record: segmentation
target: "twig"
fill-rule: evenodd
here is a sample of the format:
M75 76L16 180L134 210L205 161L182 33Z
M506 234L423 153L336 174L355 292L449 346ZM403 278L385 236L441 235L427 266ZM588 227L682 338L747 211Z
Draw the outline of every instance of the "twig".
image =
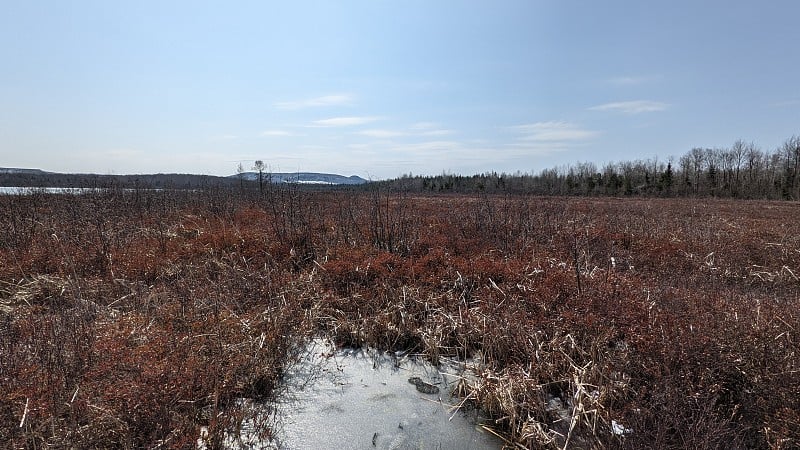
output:
M474 393L474 391L472 391L457 404L452 406L449 410L453 411L452 415L449 417L448 421L452 421L452 420L458 412L464 405L472 396Z
M24 409L23 415L20 423L19 428L23 428L26 420L27 415L29 411L29 398L26 398L26 403Z
M514 443L493 429L481 423L480 428L481 428L497 437L502 440L507 444L510 445L514 445L518 447L523 449L525 448L522 444L518 443Z
M498 291L505 297L506 297L506 295L504 291L500 288L498 286L490 277L489 280L489 281L492 287Z

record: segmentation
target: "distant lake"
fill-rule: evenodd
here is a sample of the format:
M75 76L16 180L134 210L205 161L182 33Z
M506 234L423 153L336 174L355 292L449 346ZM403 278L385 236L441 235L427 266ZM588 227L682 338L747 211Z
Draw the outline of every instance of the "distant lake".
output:
M0 187L0 195L27 195L36 193L57 194L82 194L108 191L108 188L87 188L53 187ZM139 191L161 191L164 189L139 189ZM125 192L135 192L136 189L125 188L121 190Z

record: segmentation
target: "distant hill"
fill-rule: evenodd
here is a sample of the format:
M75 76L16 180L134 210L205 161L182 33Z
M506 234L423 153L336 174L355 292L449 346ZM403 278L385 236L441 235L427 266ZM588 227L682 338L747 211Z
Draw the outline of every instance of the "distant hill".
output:
M250 172L225 177L205 175L185 174L148 174L126 175L74 174L47 172L39 169L17 168L0 168L0 187L44 187L67 188L96 187L192 189L217 186L239 186L242 178L248 181L258 181L258 173ZM365 179L355 176L348 177L334 174L298 172L296 173L264 173L265 181L270 180L274 183L290 183L325 186L358 185L368 183Z
M25 174L30 175L47 174L48 172L43 171L39 169L14 168L13 168L0 168L0 174Z
M215 186L236 186L236 181L227 177L187 174L149 174L127 175L75 174L47 172L38 169L0 168L0 187L43 187L66 188L99 187L140 188L159 188L190 189Z
M264 181L270 181L274 183L322 184L333 185L359 185L369 182L367 180L355 175L348 177L342 175L334 174L307 172L295 172L293 173L263 173ZM258 181L258 172L245 172L240 174L230 176L229 178L237 178L241 177L250 181Z

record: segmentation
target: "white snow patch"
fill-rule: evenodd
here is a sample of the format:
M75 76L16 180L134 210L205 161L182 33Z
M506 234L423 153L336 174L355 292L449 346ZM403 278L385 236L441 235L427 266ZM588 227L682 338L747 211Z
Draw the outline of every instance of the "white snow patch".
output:
M633 432L633 430L629 428L627 428L623 425L615 420L612 419L612 433L615 435L623 435L628 434Z

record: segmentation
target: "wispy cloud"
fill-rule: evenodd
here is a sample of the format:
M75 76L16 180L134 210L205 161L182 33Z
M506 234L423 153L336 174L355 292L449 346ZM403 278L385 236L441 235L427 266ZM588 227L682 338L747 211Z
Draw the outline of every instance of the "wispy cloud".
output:
M443 128L440 124L433 122L418 122L410 126L413 134L421 136L441 136L453 134L455 132L452 130Z
M506 143L505 148L510 150L513 155L535 155L540 156L569 150L571 147L570 143L561 141L545 142L536 142L523 141L519 142L507 144Z
M463 149L463 146L459 142L451 141L429 141L425 142L420 142L398 146L398 149L408 153L414 153L443 152L449 152Z
M273 129L271 130L266 130L261 133L261 136L268 137L276 137L293 136L294 134L288 131L284 130Z
M369 129L357 132L357 134L370 137L379 138L389 138L403 136L407 134L400 131L381 129Z
M607 80L608 83L620 86L638 85L654 81L660 78L659 76L619 76Z
M444 129L432 129L434 130L429 130L418 133L422 136L442 136L454 134L454 130Z
M437 123L433 122L418 122L413 124L410 128L413 130L428 130L438 128L441 126Z
M277 102L273 104L276 108L286 110L295 110L308 108L350 105L353 101L353 97L349 94L332 94L334 95L329 95L306 99L302 100Z
M365 124L380 120L380 117L368 116L362 116L360 117L339 117L317 120L312 122L312 127L342 127L362 125Z
M594 131L584 129L573 123L561 121L547 121L510 127L510 128L523 134L519 139L524 141L547 142L551 143L561 141L577 141L589 139L599 134Z
M670 105L665 103L653 101L641 100L635 101L613 102L599 105L588 108L588 110L597 111L606 111L619 112L627 114L637 114L651 112L656 112L666 110Z
M126 148L113 148L102 152L102 155L109 158L116 159L138 158L143 156L144 152L140 150L136 149Z
M545 121L508 127L508 129L519 134L513 142L507 143L503 146L507 158L522 158L545 155L557 152L561 152L585 145L593 138L599 135L597 131L586 129L574 123L563 121Z
M420 127L415 124L410 127L406 130L376 129L369 129L360 131L355 134L371 137L378 138L411 137L428 137L443 136L453 134L453 130L443 129L428 127Z

